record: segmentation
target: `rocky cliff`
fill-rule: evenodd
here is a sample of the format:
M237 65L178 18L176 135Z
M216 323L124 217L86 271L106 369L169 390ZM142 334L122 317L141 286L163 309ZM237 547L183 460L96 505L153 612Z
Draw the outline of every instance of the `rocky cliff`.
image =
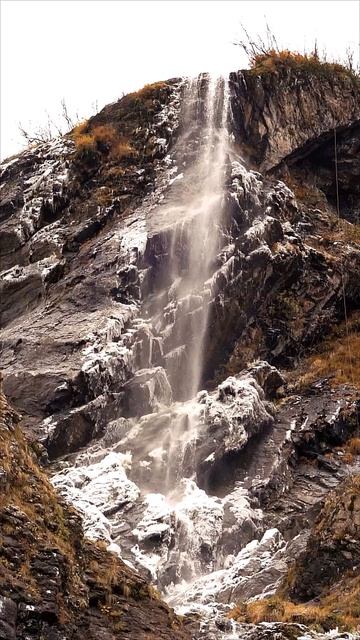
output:
M29 445L21 431L18 414L10 408L2 392L0 398L1 475L1 554L0 637L5 640L37 638L91 638L98 640L118 637L135 639L157 637L160 628L162 638L189 638L181 622L160 599L156 591L115 556L107 552L104 546L92 544L84 538L80 518L76 511L59 498L45 473L39 469L36 445Z
M149 638L160 628L163 637L226 638L311 637L332 627L327 616L315 624L310 616L271 616L272 626L261 625L269 610L256 618L245 608L231 619L233 604L284 593L284 580L291 584L285 598L306 601L326 596L337 578L359 571L357 542L336 547L328 541L338 537L337 517L330 515L342 502L330 497L323 508L327 493L359 470L359 313L360 300L359 191L359 82L350 74L287 70L281 73L238 72L216 82L204 73L195 81L176 79L149 86L109 106L65 137L30 149L2 164L1 257L1 343L4 392L22 418L21 424L61 496L60 502L30 451L8 408L4 434L6 501L0 510L4 528L4 629L14 637L100 637ZM183 623L148 590L149 579L179 612L192 612L191 622ZM353 612L332 624L354 632L359 619ZM30 539L28 553L19 552L18 533ZM342 513L354 504L349 493L344 493ZM43 575L55 577L45 596ZM7 474L22 461L14 481ZM82 515L84 534L71 502ZM292 556L303 558L293 569ZM27 521L35 515L35 531Z

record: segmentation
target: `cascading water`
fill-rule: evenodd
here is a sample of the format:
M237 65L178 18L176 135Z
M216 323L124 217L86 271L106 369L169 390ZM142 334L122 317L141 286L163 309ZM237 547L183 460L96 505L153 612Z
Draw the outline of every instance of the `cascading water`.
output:
M224 187L228 142L228 84L223 78L213 78L204 74L187 84L184 92L181 133L176 145L176 160L183 170L168 192L166 201L152 211L149 221L149 234L155 233L160 219L162 227L168 225L170 231L165 264L158 271L153 293L144 307L151 324L161 338L163 363L175 403L139 419L122 443L122 452L126 446L140 465L130 476L147 492L147 510L137 531L148 527L157 512L160 519L166 514L176 541L176 572L170 571L164 583L181 578L190 579L201 572L202 564L213 569L210 550L212 543L213 527L221 529L222 506L198 488L194 480L196 476L195 463L197 437L204 406L193 400L201 387L209 313L212 297L212 276L217 266L216 259L224 241L221 231L222 218L224 207ZM161 494L150 493L161 486ZM157 531L156 514L153 531ZM143 554L139 560L146 562Z
M137 470L135 480L149 491L161 486L169 494L183 477L194 477L192 454L196 441L201 409L199 404L191 402L201 387L209 313L212 297L212 276L216 267L216 259L223 241L221 226L224 204L223 192L228 144L228 86L224 78L213 78L204 74L189 82L184 92L181 134L176 145L177 164L183 167L181 177L170 187L166 201L152 211L148 221L148 235L155 234L160 220L162 228L167 224L169 229L166 259L157 270L153 291L143 309L159 337L162 347L162 363L172 390L172 397L176 402L140 419L126 438L127 447L144 465ZM140 423L143 438L138 437Z
M164 345L165 366L171 383L174 398L182 400L192 399L199 389L202 378L203 352L211 294L211 277L219 247L219 226L221 222L225 163L228 140L227 124L228 106L228 87L224 80L200 75L197 80L189 83L184 95L183 132L178 143L178 153L190 156L190 166L186 167L180 184L169 204L154 213L178 223L173 227L169 255L169 267L171 271L171 283L168 303L165 308L161 305L154 323L165 336ZM167 333L166 322L168 318L174 319Z
M173 149L176 177L170 179L157 204L146 209L146 236L152 259L147 293L142 306L142 314L133 330L151 340L146 356L141 353L142 340L134 347L140 368L125 386L129 405L127 414L110 424L102 441L78 456L75 469L58 475L55 481L85 513L98 536L99 527L111 531L111 539L120 545L122 557L150 570L154 579L163 590L174 584L191 581L205 573L218 569L229 552L220 548L225 514L233 511L233 500L240 501L243 517L249 521L250 536L259 515L251 509L246 497L238 493L223 500L208 494L197 485L198 464L215 458L203 448L203 441L217 443L213 433L201 440L203 430L210 424L225 424L227 419L222 406L205 391L200 391L204 381L212 306L218 291L217 276L226 277L223 255L227 245L225 183L228 177L230 146L228 131L229 92L227 80L203 74L184 86L180 133ZM257 403L257 390L242 382L241 393ZM80 496L81 477L90 477L90 465L96 466L92 479ZM237 163L237 171L256 186L257 182Z

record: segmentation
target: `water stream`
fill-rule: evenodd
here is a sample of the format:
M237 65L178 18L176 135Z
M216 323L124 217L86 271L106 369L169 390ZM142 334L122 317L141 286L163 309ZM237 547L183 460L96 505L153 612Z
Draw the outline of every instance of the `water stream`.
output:
M202 75L189 83L184 93L183 105L182 132L177 143L178 162L185 164L184 171L166 205L155 211L153 216L160 216L162 220L172 224L169 257L170 283L166 305L160 297L160 307L153 309L154 316L152 321L164 338L165 368L171 384L174 399L185 400L193 398L201 386L203 367L203 352L208 320L209 305L211 298L211 277L220 247L219 229L223 210L223 188L228 140L227 124L229 99L227 82L221 78L206 77Z

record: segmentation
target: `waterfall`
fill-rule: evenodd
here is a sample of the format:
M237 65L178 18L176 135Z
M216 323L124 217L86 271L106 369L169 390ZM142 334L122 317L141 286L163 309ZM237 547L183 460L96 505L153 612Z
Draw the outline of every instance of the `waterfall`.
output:
M163 314L165 321L160 330L164 335L165 365L171 384L174 398L183 401L193 398L199 390L202 382L205 343L211 299L211 279L221 240L219 233L223 208L223 190L228 140L227 122L228 116L228 84L223 78L215 78L202 74L196 80L190 81L184 93L183 105L182 133L177 144L179 161L186 165L183 178L162 215L178 224L173 227L169 257L171 280L168 304L158 311L159 318ZM169 319L170 328L166 326Z
M228 85L226 80L202 74L188 83L184 90L181 131L175 150L177 166L183 168L180 179L175 181L167 196L167 200L152 212L151 223L160 219L163 225L165 219L169 225L167 258L164 291L157 292L149 306L150 323L156 328L162 343L164 368L170 383L175 404L141 419L143 437L140 444L132 440L131 449L140 447L139 457L148 460L150 465L141 475L150 479L144 485L153 490L160 482L168 495L183 477L195 477L194 455L200 419L198 402L191 403L202 386L209 316L213 296L212 287L212 276L217 267L216 260L223 241L221 226L224 207L224 186L228 141ZM161 271L158 280L164 282Z
M148 277L151 284L143 302L141 316L131 330L139 336L133 345L137 364L135 376L124 384L129 413L110 423L102 442L93 445L93 451L79 455L77 464L93 465L105 504L119 493L125 505L140 502L134 513L126 508L121 513L122 522L117 522L117 507L105 508L114 515L112 537L123 548L122 526L128 531L132 546L127 551L129 558L150 569L161 587L184 580L191 580L216 566L216 546L221 533L224 508L221 501L198 487L196 481L199 458L198 442L203 428L207 393L202 391L211 308L216 294L213 281L219 267L219 256L226 241L224 233L225 185L229 147L228 126L229 92L227 80L202 74L197 79L186 82L183 94L180 133L172 151L176 177L170 179L159 200L143 209L150 257ZM80 495L75 499L74 483L68 491L77 505L80 501L90 522L101 522L102 518L93 507L92 496L88 507ZM64 488L71 479L70 470L55 480ZM116 482L121 468L122 483ZM109 497L107 493L108 480L111 484Z

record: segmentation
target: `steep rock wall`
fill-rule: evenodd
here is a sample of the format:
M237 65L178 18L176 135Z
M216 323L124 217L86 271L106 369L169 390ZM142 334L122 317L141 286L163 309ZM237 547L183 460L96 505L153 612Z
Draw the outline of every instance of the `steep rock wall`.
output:
M290 69L256 75L256 70L244 71L230 74L232 90L232 106L235 134L240 145L245 144L251 160L255 162L262 171L269 171L278 165L286 158L295 152L307 154L317 144L316 140L324 136L332 136L334 128L344 130L360 118L360 87L359 80L340 73L331 75L323 74L320 68L312 72Z

